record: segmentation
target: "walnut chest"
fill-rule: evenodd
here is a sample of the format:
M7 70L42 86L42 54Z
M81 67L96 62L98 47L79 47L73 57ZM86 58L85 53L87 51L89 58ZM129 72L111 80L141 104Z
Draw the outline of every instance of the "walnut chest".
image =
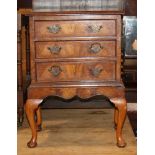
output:
M122 129L126 113L126 101L124 95L124 87L121 78L121 15L117 14L110 14L98 13L94 14L90 13L35 13L30 16L30 42L31 64L31 84L28 89L28 99L25 106L27 115L32 131L32 137L28 145L30 147L34 147L38 144L36 143L37 135L37 130L41 130L41 118L39 105L42 103L45 98L49 96L58 96L67 99L73 98L75 96L85 99L98 95L105 95L115 106L115 114L114 121L116 132L117 145L120 147L125 147L125 142L122 137ZM37 121L34 120L34 115L35 111L37 115Z

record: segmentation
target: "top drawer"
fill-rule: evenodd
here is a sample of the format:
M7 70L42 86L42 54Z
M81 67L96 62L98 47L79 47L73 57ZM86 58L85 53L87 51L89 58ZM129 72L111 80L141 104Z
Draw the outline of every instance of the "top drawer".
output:
M112 20L87 20L69 21L35 21L35 26L34 24L35 30L35 38L38 39L51 39L51 37L93 37L110 36L114 36L116 35L116 31L115 20L111 19Z

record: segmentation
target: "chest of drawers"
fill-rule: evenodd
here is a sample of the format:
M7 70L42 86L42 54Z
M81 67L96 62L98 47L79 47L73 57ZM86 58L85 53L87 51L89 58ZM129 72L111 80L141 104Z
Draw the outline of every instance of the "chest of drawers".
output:
M116 132L117 145L123 148L126 144L122 136L122 129L126 114L126 101L124 95L124 87L121 78L121 15L95 14L86 14L44 13L35 13L29 17L30 21L30 37L31 69L31 84L28 89L28 99L26 103L25 108L32 132L32 138L28 143L28 147L35 147L37 144L37 130L41 130L41 117L39 105L49 96L58 96L67 99L73 98L75 96L85 99L98 95L103 95L109 99L115 106L114 121ZM34 119L35 114L37 114L37 120Z

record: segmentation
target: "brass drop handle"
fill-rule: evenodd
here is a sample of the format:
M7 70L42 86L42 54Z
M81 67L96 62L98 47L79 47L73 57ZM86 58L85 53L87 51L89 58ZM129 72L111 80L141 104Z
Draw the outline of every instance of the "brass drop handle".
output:
M48 26L47 28L50 33L54 33L54 34L58 33L61 29L61 26L57 24L56 25Z
M100 68L91 68L90 70L92 75L96 77L99 76L99 75L102 71L104 69Z
M54 46L50 47L47 47L47 48L51 53L55 54L59 54L62 48L59 46Z
M88 32L92 33L96 33L100 31L103 27L102 25L89 25L88 28Z
M48 70L51 74L52 73L53 76L57 77L62 71L63 70L59 67L61 66L59 66L53 65L55 66L51 66Z
M94 53L95 54L100 52L103 48L100 43L94 43L96 44L92 44L89 50L90 53Z

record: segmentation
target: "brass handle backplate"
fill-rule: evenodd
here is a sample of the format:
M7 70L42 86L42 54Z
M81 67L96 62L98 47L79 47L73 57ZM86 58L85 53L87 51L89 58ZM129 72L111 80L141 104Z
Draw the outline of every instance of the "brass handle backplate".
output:
M55 54L59 54L61 50L61 47L59 46L53 46L51 47L47 47L47 48L51 53Z
M58 66L54 65L56 66L51 66L48 70L51 74L52 72L52 75L56 77L57 76L62 72L62 68L61 70L60 66Z
M102 71L104 69L100 68L91 68L90 70L92 75L96 77L99 76L99 75Z
M100 43L94 43L96 44L92 44L89 50L90 53L96 53L100 52L103 48Z
M89 25L88 28L88 32L92 33L96 33L100 31L103 27L102 25Z
M47 28L50 33L54 33L54 34L58 33L61 29L61 26L59 25L51 25L53 26L48 26Z

